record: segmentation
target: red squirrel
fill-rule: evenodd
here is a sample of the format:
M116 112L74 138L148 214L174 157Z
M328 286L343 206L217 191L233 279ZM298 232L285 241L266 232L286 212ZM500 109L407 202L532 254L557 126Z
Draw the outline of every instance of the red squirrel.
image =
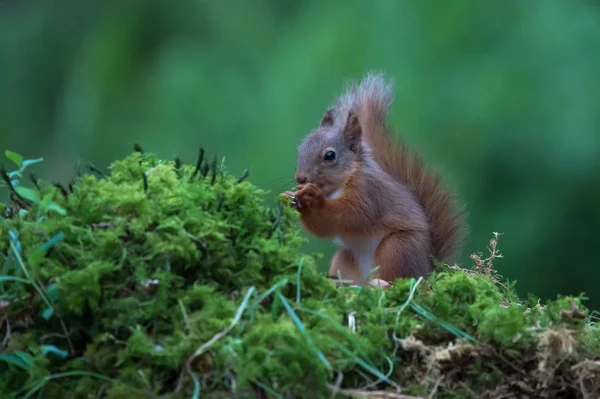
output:
M292 200L291 205L299 211L302 225L312 236L334 238L340 247L332 259L328 276L335 278L339 277L355 285L364 285L374 268L379 267L371 283L387 286L398 277L426 277L433 269L435 260L449 263L457 261L466 232L463 207L456 206L455 195L441 185L441 175L429 167L420 155L408 151L407 146L395 138L386 120L393 97L393 86L382 75L369 72L360 83L351 83L332 106L327 109L318 126L302 142L297 149L296 192L288 191L282 194Z

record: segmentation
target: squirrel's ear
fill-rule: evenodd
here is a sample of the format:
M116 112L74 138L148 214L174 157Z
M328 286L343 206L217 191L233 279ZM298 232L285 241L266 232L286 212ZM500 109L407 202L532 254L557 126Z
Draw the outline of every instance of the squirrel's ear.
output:
M332 126L334 122L333 115L333 109L331 108L329 108L325 113L322 118L320 122L320 126Z
M345 142L348 143L348 146L351 151L355 152L359 149L361 140L362 130L358 117L352 112L349 112L343 132Z

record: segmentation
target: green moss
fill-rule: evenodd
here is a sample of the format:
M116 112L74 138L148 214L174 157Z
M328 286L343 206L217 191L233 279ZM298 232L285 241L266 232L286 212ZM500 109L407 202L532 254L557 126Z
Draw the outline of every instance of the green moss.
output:
M78 177L65 197L56 187L40 182L41 193L26 200L16 198L0 223L0 314L2 315L1 336L8 336L0 358L0 397L23 397L40 393L40 397L103 398L193 398L199 388L202 397L256 397L258 390L273 398L330 397L335 385L340 391L337 397L347 396L358 391L392 390L402 387L405 394L428 396L435 389L439 398L470 398L473 395L577 397L585 389L591 395L600 394L598 386L586 381L600 373L600 330L583 304L585 297L560 297L541 306L533 297L528 303L517 300L513 287L502 285L487 275L441 267L426 280L399 279L386 291L373 288L337 288L317 270L317 257L299 253L302 242L296 213L281 202L271 209L262 202L265 193L246 180L240 181L214 160L198 167L163 161L153 155L136 152L112 164L105 177L91 172ZM16 210L16 203L25 204L26 212Z

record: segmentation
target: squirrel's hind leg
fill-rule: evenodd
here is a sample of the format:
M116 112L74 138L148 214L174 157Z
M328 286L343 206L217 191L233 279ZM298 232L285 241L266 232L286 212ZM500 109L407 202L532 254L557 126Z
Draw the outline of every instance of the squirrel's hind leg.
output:
M364 280L359 271L351 252L342 248L335 253L332 259L330 268L328 274L329 277L338 282L341 275L342 283L350 285L364 285Z
M416 278L428 275L431 269L431 263L428 256L430 245L430 240L425 234L417 232L398 232L389 235L383 239L377 248L375 254L375 265L380 266L376 277L386 281L393 282L397 278Z

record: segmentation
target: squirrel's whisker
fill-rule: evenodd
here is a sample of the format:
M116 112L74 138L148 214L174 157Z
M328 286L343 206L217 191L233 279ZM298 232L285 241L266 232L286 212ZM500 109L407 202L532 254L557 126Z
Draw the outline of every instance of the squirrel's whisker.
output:
M296 182L295 181L294 179L288 181L284 184L277 190L278 192L283 190L284 188L285 187ZM295 186L294 187L295 189Z

